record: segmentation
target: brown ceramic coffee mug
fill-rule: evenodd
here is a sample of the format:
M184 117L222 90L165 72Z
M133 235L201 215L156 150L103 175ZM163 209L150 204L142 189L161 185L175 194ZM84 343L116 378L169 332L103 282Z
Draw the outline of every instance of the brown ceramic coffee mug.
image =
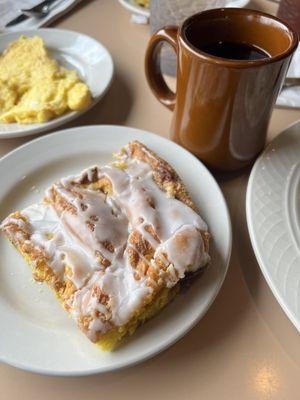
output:
M157 99L174 112L171 129L171 138L192 152L210 167L222 170L236 170L250 163L264 147L267 129L272 109L285 78L292 55L298 44L297 34L284 22L270 15L249 9L225 8L201 12L185 20L181 27L166 27L158 31L151 37L146 53L145 64L147 80ZM159 50L164 40L172 45L177 55L177 83L176 94L171 91L162 77L159 64Z

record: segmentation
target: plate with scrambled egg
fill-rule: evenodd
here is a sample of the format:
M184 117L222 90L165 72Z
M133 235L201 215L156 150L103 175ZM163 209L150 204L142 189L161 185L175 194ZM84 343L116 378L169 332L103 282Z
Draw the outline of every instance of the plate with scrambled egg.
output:
M108 51L98 42L92 38L75 32L56 29L40 29L21 32L7 33L0 35L0 138L7 138L24 136L42 132L52 129L69 121L91 108L103 96L110 84L113 74L113 61Z

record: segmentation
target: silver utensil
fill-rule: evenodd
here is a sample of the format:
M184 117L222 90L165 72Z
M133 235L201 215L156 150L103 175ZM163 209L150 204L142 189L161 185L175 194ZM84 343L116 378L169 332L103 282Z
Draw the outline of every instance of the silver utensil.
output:
M48 15L50 11L51 7L51 5L57 1L58 0L45 0L33 7L28 9L21 9L21 12L25 15L29 17L42 18Z
M10 27L22 22L28 19L29 18L28 16L24 14L21 14L15 18L7 23L5 26L6 27Z
M44 17L50 13L51 9L51 5L57 1L58 0L43 0L42 2L33 7L29 9L27 9L19 10L23 13L21 14L6 24L5 27L10 27L22 22L26 20L31 17L35 17L40 18Z

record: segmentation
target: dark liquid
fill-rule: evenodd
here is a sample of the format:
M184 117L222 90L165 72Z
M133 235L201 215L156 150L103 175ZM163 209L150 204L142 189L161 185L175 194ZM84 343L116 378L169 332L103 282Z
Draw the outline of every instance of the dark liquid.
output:
M239 60L256 60L268 58L270 57L268 53L261 49L253 45L245 43L220 41L204 45L200 45L199 48L202 51L211 55L228 59Z

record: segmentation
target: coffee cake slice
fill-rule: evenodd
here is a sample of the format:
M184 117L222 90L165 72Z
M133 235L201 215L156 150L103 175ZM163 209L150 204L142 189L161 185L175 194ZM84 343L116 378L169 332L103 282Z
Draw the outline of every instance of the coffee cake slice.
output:
M48 189L42 202L11 214L1 224L2 230L31 266L34 278L47 283L55 292L64 307L91 341L98 344L105 350L111 350L117 347L125 337L132 334L140 324L159 312L177 293L181 284L187 277L194 276L209 263L209 233L184 185L172 167L139 141L129 142L115 157L115 161L103 167L94 166L85 170L79 175L63 178Z

